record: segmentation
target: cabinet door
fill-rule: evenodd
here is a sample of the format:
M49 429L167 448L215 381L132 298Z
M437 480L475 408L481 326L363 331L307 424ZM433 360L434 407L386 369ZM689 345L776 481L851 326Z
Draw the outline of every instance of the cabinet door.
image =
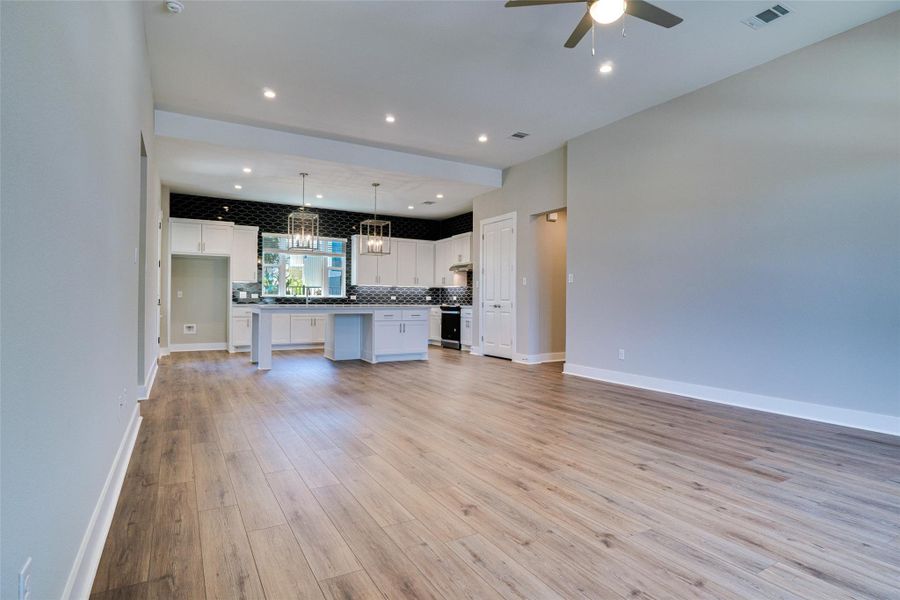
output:
M427 351L428 341L428 322L424 320L416 321L403 321L403 353L423 353Z
M398 286L412 286L417 285L417 245L415 241L402 240L398 240L396 244L397 254L397 272L396 281Z
M232 319L231 342L232 346L243 346L250 345L251 341L251 317L247 316L245 317L233 317Z
M468 233L460 237L460 249L459 253L460 257L460 263L466 263L471 262L472 233Z
M432 287L434 283L435 247L433 242L416 242L416 285L423 287Z
M205 224L202 224L202 236L203 254L209 254L230 255L232 250L233 238L233 225Z
M200 254L202 251L202 224L196 223L170 222L170 242L172 254Z
M325 333L325 327L327 316L325 315L311 315L311 334L310 343L324 343Z
M233 247L231 258L232 280L236 282L256 282L258 277L257 262L257 228L239 228L235 227L233 234Z
M398 244L397 240L391 239L391 254L378 256L378 284L385 286L396 286L398 275Z
M466 318L461 321L461 344L468 346L471 346L473 337L472 330L472 318Z
M455 237L451 239L452 241L452 251L451 264L455 264L463 262L463 250L464 242L462 237Z
M312 317L305 315L290 315L290 343L295 344L301 344L312 343Z
M291 315L287 314L274 314L272 317L272 344L287 344L291 343Z
M359 236L353 236L353 261L351 267L351 282L353 285L368 286L377 285L378 266L377 257L372 255L365 255L360 253Z
M400 354L404 352L404 338L401 332L403 323L396 321L375 321L373 325L374 333L374 352L376 355L393 354Z
M451 274L449 270L450 260L452 251L450 239L437 241L435 247L435 267L434 286L445 286L451 284Z
M431 315L429 319L429 339L439 341L441 338L441 317L439 313L437 316Z

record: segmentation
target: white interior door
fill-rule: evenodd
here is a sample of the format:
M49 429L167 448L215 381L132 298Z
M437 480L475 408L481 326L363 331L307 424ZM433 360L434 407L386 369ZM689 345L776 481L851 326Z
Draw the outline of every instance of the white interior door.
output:
M515 276L515 257L516 247L514 233L514 216L508 216L502 219L483 224L482 229L482 316L483 354L505 358L512 358L513 349Z

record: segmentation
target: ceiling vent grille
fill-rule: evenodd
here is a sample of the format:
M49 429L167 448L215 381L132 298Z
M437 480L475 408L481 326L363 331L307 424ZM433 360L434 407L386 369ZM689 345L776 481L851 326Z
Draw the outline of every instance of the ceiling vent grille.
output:
M531 134L519 131L510 135L510 138L515 139L523 139L529 136Z
M742 23L755 30L759 29L793 12L794 10L784 4L777 4L753 16L743 20Z
M424 205L428 205L428 206L436 204L436 202L432 200L428 200L421 203Z

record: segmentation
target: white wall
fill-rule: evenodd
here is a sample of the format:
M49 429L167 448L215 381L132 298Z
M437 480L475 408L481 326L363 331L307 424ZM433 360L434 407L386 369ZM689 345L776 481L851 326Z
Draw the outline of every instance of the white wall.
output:
M572 365L885 415L900 415L900 13L893 14L570 141L568 147L569 268L577 277L568 290L567 360ZM626 361L617 360L617 349L626 349Z
M539 271L536 250L538 243L536 228L537 220L531 216L566 206L566 148L564 147L503 171L503 187L475 198L473 209L473 276L474 334L475 344L479 346L480 332L480 317L478 308L480 304L480 223L483 219L511 212L517 213L516 241L517 245L517 294L516 305L517 336L515 353L521 355L532 355L553 352L551 338L542 336L542 328L534 326L533 318L554 318L538 312L540 286L550 284L542 280L543 272ZM523 275L528 283L523 287L522 280ZM560 305L559 311L564 312Z
M1 2L2 46L2 230L2 294L0 308L2 367L2 564L0 598L16 598L17 571L27 556L33 557L33 598L60 597L136 403L137 359L138 269L133 256L139 240L140 142L142 131L153 163L152 97L139 3L77 3Z

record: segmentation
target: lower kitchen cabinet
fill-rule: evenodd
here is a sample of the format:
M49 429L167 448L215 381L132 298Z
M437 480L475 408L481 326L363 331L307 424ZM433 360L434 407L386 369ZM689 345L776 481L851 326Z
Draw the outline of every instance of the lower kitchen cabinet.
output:
M372 319L371 338L366 340L367 352L367 360L371 362L381 362L395 360L407 360L411 358L427 359L427 351L429 335L429 311L425 309L400 309L387 311L379 311L373 314Z
M473 343L473 313L471 308L464 308L461 312L461 330L460 339L461 345L471 347Z
M440 345L441 339L441 311L439 307L434 307L430 309L429 320L429 341L438 345Z
M290 339L290 344L307 344L324 343L325 315L292 315L290 326L291 330Z
M324 344L327 315L302 315L274 314L272 318L272 346L280 346L308 344ZM252 316L248 307L233 308L231 323L230 346L232 350L236 347L246 347L251 346Z
M247 315L248 316L235 316L232 318L231 341L231 346L249 346L251 343L251 316Z
M272 345L283 345L291 343L291 315L287 314L274 314L272 317Z

